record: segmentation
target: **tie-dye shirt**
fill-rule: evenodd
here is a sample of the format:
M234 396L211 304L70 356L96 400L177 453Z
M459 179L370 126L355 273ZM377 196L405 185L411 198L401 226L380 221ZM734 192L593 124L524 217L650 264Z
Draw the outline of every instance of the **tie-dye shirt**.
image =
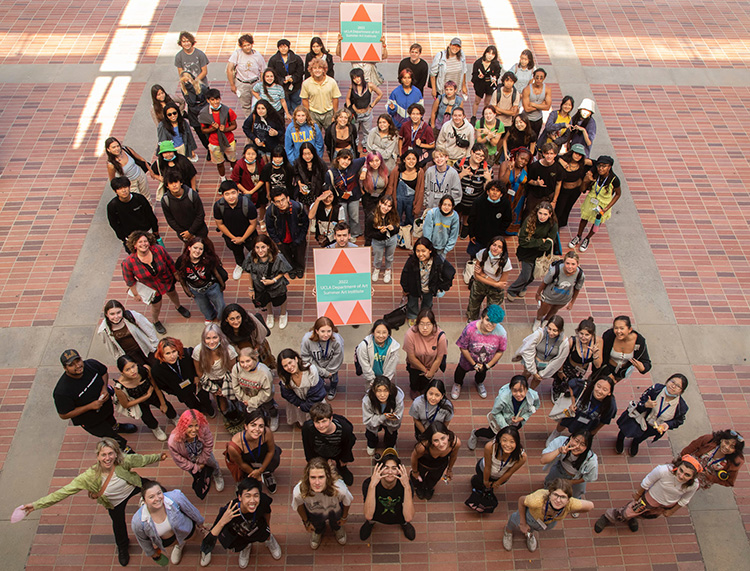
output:
M479 329L479 320L467 324L456 343L459 348L468 350L475 362L480 363L489 363L498 351L505 351L507 347L507 335L505 330L500 324L496 324L495 328L490 334L483 334ZM464 370L469 370L473 367L462 354L460 359L459 364Z

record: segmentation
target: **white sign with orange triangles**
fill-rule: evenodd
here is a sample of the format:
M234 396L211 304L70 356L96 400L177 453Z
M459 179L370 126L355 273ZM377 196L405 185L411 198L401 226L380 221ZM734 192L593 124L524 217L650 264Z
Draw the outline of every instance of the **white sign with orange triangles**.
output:
M371 248L313 248L315 272L317 306L318 316L327 316L337 325L368 324L372 322L372 290L370 269L371 265Z
M357 3L340 3L340 15L342 42L341 47L342 61L355 62L377 62L382 60L382 46L380 40L383 34L383 4Z

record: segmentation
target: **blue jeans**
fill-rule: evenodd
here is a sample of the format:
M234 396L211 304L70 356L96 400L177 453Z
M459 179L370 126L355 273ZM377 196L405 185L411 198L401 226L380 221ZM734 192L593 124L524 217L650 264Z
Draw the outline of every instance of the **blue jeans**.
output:
M206 320L214 320L222 313L225 306L224 296L218 283L214 283L202 292L190 287L190 289L194 296L195 301Z
M396 247L397 235L392 235L391 237L385 240L372 240L371 246L373 255L373 265L374 269L381 269L381 263L385 256L385 265L382 269L389 270L392 266Z
M545 486L555 479L561 479L570 480L574 479L571 475L566 472L562 467L559 460L555 460L546 477L544 483ZM580 499L584 494L586 490L586 481L578 484L572 484L573 493L573 497Z
M287 103L287 107L291 115L293 115L296 108L302 105L300 94L300 89L292 92L285 91L285 98Z
M470 256L472 258L476 257L477 253L486 247L486 246L477 242L473 242L469 240L467 243L467 247L466 251Z
M433 295L429 293L422 293L421 298L413 295L408 295L407 304L407 315L408 319L415 319L422 308L432 308L433 304ZM420 298L421 300L421 306L420 303Z
M413 207L415 192L402 181L399 179L397 186L397 211L399 216L399 220L404 224L413 225L414 220L413 211ZM407 195L407 189L411 193Z
M351 233L351 237L359 237L362 233L361 227L359 221L359 212L360 200L351 200L353 201L343 203L342 205L345 217L345 221L350 225Z

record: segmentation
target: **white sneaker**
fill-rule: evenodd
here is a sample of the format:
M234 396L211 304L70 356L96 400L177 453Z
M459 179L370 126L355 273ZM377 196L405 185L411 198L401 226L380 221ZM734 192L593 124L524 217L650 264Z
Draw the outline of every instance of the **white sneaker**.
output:
M376 449L368 446L367 449L367 453L369 456L373 456L375 453Z
M513 545L513 533L509 531L505 530L503 536L502 542L503 546L506 551L512 551Z
M220 470L216 470L213 474L213 477L216 491L219 492L223 491L225 484L223 476Z
M209 552L210 553L205 553L201 552L200 565L202 567L207 567L210 563L212 558L212 554Z
M277 560L281 559L282 555L281 549L277 541L272 534L265 543L274 559Z
M315 532L311 533L310 545L311 549L315 550L316 548L317 550L320 545L322 540L322 534L319 534Z
M282 329L286 328L288 321L288 315L285 313L280 316L279 321L279 328Z
M152 429L152 432L158 441L165 441L167 440L167 436L165 432L160 428L162 427L158 427L154 429Z
M274 327L274 316L272 312L268 312L267 316L266 317L266 326L270 329Z
M189 159L191 163L196 163L199 161L199 157L195 154L191 157L189 157Z
M276 432L278 430L279 424L279 419L278 415L270 418L270 428L272 432Z
M233 271L232 278L236 281L240 280L243 272L242 268L240 265L236 265Z
M487 398L488 394L485 386L484 383L480 383L476 385L478 394L479 394L480 398L485 399Z
M390 283L392 278L392 273L390 269L386 269L388 270L385 270L384 275L383 282L386 283Z
M378 269L374 269L372 273L372 282L377 282L379 278L380 272L380 270Z
M541 327L541 321L537 319L536 319L533 324L532 327L532 331L535 331Z
M478 443L478 439L476 434L476 430L472 430L467 445L469 450L475 450Z
M347 537L345 529L342 527L337 530L334 531L334 534L337 541L340 545L345 545L347 542Z
M456 401L459 397L461 392L461 385L455 384L454 382L451 392L451 399Z
M179 418L177 417L170 419L170 421L175 427L178 426L179 420Z
M178 544L174 546L174 547L171 553L170 559L171 563L176 565L180 563L182 555L182 547Z
M249 544L247 547L240 551L239 556L239 567L244 569L248 567L249 561L250 556L252 548L252 544Z
M538 546L538 541L536 535L533 531L529 531L526 536L527 549L531 552L537 551Z
M226 176L220 176L220 183L225 181L227 180Z

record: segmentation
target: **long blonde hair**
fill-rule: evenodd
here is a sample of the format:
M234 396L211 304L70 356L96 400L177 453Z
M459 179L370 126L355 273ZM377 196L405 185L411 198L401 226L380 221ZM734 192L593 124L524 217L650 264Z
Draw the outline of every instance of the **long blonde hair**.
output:
M204 374L212 370L214 363L217 359L221 361L222 370L229 373L231 360L228 347L230 343L218 324L214 323L206 325L201 336L201 349L199 359L199 363ZM210 350L205 343L206 336L209 332L213 332L217 334L219 338L219 344L214 350Z
M292 114L292 121L296 134L299 135L300 131L299 132L300 125L298 125L296 120L296 116L298 112L303 112L305 115L305 123L309 125L314 129L314 135L317 128L315 123L312 119L310 112L305 106L299 106L295 108Z
M328 461L320 457L315 457L308 462L304 470L302 478L300 482L300 492L303 498L311 496L315 494L310 488L309 479L311 469L322 469L326 477L326 486L322 493L324 496L334 497L338 497L338 490L335 486L335 483L339 477L337 473L332 470Z
M104 447L109 447L115 452L116 456L114 463L114 467L122 464L124 460L124 455L118 443L114 439L107 437L103 437L98 441L96 448L96 455L98 455ZM100 464L97 459L94 470L98 478L101 476L102 472Z
M187 90L186 90L184 82L182 80L183 76L187 75L188 76L196 94L200 95L202 90L201 85L202 85L200 81L197 81L193 74L188 71L183 71L180 77L180 87L183 93L183 94L187 94Z

